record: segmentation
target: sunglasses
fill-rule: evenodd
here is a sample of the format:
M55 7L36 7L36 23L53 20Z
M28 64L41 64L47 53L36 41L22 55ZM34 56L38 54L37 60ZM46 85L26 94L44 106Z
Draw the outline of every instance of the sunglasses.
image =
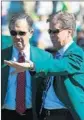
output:
M21 35L19 36L23 36L27 33L26 32L22 31L17 31L19 32L12 30L11 29L10 33L12 36Z
M52 30L50 28L48 31L49 34L57 34L62 30L58 29Z

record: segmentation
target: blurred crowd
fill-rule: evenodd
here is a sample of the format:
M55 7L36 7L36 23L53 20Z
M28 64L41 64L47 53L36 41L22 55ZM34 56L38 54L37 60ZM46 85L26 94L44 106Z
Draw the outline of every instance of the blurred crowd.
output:
M76 20L76 32L73 39L76 40L77 44L83 48L84 51L84 2L75 2L59 1L32 1L26 2L28 1L9 1L11 2L6 1L2 1L1 17L2 31L2 48L4 48L4 40L3 42L5 36L10 36L10 33L8 29L8 25L10 18L13 13L20 13L25 12L31 16L34 22L33 26L34 30L34 33L30 41L31 44L38 47L42 49L48 48L53 46L49 35L48 33L49 25L48 19L50 16L51 15L59 11L67 11L71 13L74 13ZM12 44L11 43L11 42L6 39L5 43L8 42L8 45Z

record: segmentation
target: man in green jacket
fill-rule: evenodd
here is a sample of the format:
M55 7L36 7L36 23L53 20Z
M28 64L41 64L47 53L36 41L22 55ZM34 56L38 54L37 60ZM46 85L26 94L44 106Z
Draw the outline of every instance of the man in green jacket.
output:
M5 63L16 68L16 71L14 72L19 72L19 67L21 68L20 71L24 71L24 69L28 69L33 68L37 73L38 76L41 71L45 76L53 76L51 77L50 77L48 82L47 83L45 90L43 91L44 95L42 96L43 100L42 98L41 112L41 116L40 119L43 120L46 118L48 120L74 120L84 120L84 53L81 48L77 46L75 42L73 41L73 37L75 30L76 25L74 15L66 12L60 12L50 17L50 26L49 33L51 37L54 47L54 49L58 49L58 51L54 56L54 58L50 58L49 60L45 61L39 61L31 66L31 63L25 63L21 64L16 62L5 61ZM39 85L39 89L40 91L40 87ZM38 101L38 97L36 100Z

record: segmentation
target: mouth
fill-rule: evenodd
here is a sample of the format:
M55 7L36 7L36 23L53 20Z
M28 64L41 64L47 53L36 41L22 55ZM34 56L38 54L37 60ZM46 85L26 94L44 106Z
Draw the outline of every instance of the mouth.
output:
M15 46L22 46L22 43L20 42L15 42Z
M55 43L56 43L56 40L52 39L52 42Z
M20 44L22 43L18 41L17 43L16 41L16 44Z

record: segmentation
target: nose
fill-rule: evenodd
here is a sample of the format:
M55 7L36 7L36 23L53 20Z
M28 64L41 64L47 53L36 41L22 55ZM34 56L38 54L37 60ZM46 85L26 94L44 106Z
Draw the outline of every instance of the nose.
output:
M53 37L56 35L53 33L51 33L50 36Z
M20 35L17 34L15 37L15 38L20 39Z

